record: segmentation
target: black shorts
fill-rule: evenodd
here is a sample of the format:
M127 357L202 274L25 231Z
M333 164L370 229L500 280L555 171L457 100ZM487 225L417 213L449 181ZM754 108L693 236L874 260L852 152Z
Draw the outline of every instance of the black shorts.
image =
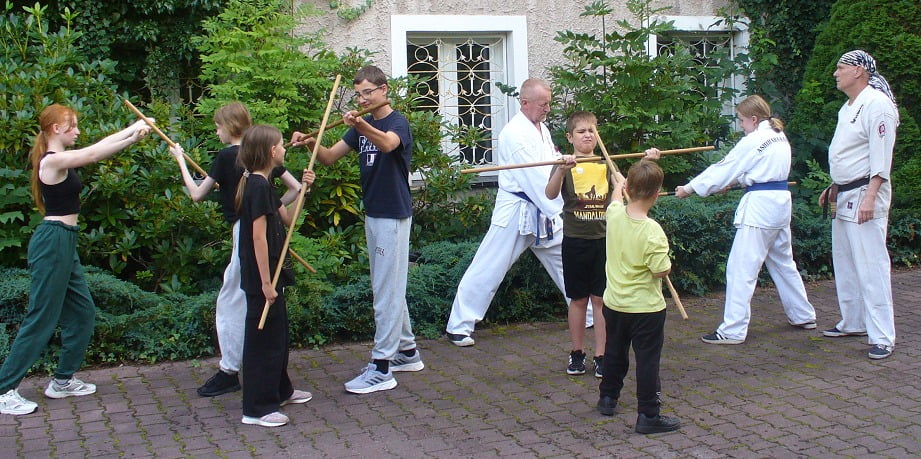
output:
M562 243L562 261L564 282L567 297L574 299L581 299L594 295L599 297L603 296L606 283L605 265L606 257L606 248L605 239L590 239L572 238L564 236Z

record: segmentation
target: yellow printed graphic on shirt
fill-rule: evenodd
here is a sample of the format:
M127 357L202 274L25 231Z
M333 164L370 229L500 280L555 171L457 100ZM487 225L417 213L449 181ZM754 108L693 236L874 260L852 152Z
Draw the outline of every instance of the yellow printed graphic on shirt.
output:
M604 164L581 163L572 169L572 173L574 192L578 199L578 204L573 213L576 218L581 221L604 221L606 204L608 200L609 188L607 169Z

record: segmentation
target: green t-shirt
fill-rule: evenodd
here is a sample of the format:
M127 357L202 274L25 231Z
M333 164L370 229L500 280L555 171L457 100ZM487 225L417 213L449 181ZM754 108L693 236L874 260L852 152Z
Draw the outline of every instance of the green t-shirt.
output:
M566 237L585 239L600 239L605 238L605 210L610 200L612 186L609 182L609 176L606 165L602 163L579 163L564 175L561 192L564 203L563 210L563 232ZM554 166L550 176L556 172L558 166Z
M638 220L628 216L625 205L619 202L610 203L606 213L607 227L606 252L606 287L603 298L606 306L616 311L626 313L648 313L661 311L666 306L662 291L661 278L653 278L652 274L669 270L671 265L668 240L660 225L654 220L649 218Z

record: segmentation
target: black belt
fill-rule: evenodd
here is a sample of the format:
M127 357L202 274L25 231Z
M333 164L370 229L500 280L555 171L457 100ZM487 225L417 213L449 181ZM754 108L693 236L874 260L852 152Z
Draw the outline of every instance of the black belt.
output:
M835 218L836 210L837 194L840 192L846 192L869 184L870 180L869 176L844 184L837 184L833 183L826 191L827 192L825 202L823 206L823 219L827 217L829 205L833 207L832 214L832 218Z

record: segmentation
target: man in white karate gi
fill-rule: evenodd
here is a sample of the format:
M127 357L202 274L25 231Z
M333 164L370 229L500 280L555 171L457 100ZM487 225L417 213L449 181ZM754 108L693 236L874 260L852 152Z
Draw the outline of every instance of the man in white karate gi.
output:
M561 291L565 293L562 270L561 245L563 235L561 214L563 203L562 198L548 199L544 191L548 181L552 165L503 170L498 173L499 188L490 227L469 267L460 282L446 329L448 338L457 346L472 346L475 342L471 335L477 322L482 320L506 273L524 251L529 248L537 257ZM548 129L543 122L550 110L551 90L547 82L534 78L525 81L520 88L520 111L500 132L495 164L500 165L556 160L560 156L553 143Z
M832 248L836 288L842 319L832 328L822 332L826 337L867 336L871 348L867 356L872 359L885 359L893 353L895 338L894 315L890 277L891 265L886 243L891 193L890 172L899 114L888 82L878 73L874 58L861 49L845 53L839 60L834 73L837 88L848 96L848 100L839 111L836 130L829 147L829 163L831 179L835 183L820 195L819 205L834 204L836 209L832 225Z

